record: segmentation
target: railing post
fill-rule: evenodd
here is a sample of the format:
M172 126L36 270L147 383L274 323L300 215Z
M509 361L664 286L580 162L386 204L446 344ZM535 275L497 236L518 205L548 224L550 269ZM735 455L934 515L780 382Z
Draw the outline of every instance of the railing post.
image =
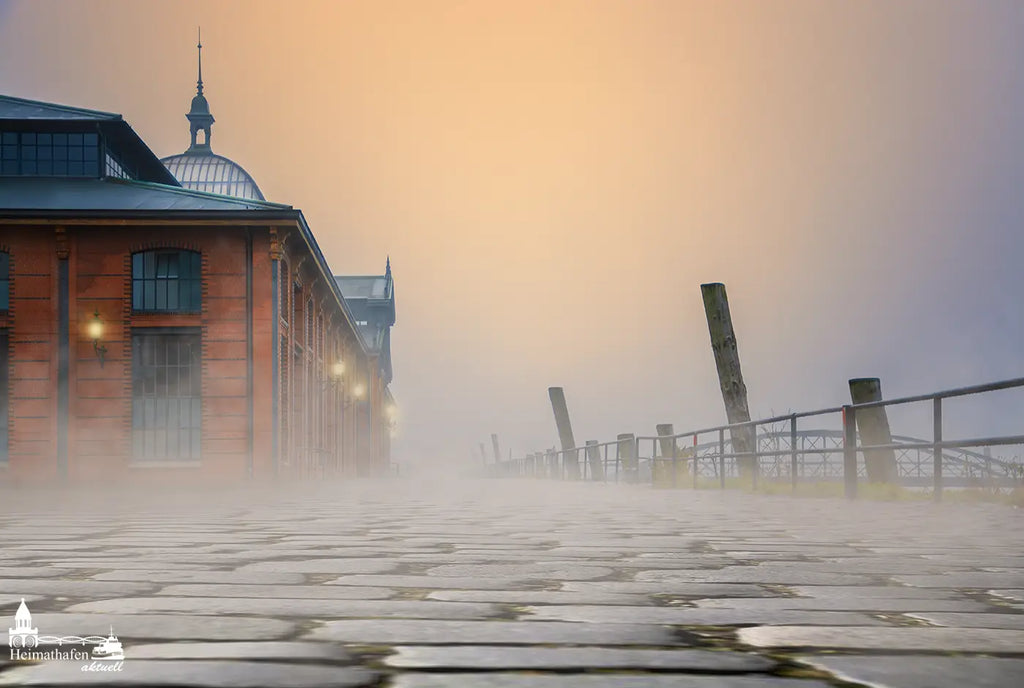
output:
M942 397L936 397L933 401L933 497L934 501L938 502L942 500L943 483L942 467Z
M724 490L726 485L725 474L725 466L724 447L725 441L724 436L724 429L719 429L719 450L718 455L719 473L720 489Z
M604 480L604 471L601 462L601 458L597 440L588 440L585 442L587 463L590 469L590 477L592 481Z
M693 434L692 450L693 454L692 467L693 475L692 479L693 483L693 489L695 490L699 489L699 471L696 446L697 448L697 435Z
M758 488L760 468L759 455L759 441L757 435L757 425L749 422L744 428L751 440L754 455L751 459L752 488L755 492Z
M850 405L843 405L844 452L844 486L845 496L849 499L857 499L857 445L856 422L856 412L854 407Z
M798 470L797 439L797 418L795 414L791 416L790 423L791 466L791 482L793 493L797 491L798 478L797 474Z
M676 469L677 457L676 447L677 441L672 435L674 435L674 426L670 423L656 424L656 431L659 438L656 442L660 444L660 452L652 452L652 481L655 472L653 467L658 464L655 460L655 454L660 454L662 460L661 462L663 469L668 462L667 460L671 455L672 461L670 468L672 472L672 479L671 483L672 487L676 487L676 477L675 473ZM651 443L655 447L658 445Z

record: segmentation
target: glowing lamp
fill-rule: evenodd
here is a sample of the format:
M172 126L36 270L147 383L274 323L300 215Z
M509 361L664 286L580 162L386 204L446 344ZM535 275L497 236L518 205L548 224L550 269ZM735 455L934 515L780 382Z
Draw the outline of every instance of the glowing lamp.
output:
M87 325L87 332L89 337L93 342L93 346L101 367L103 367L105 354L107 350L102 341L104 330L104 324L97 309L94 313L92 318Z
M344 374L345 370L345 365L343 361L337 361L332 365L331 370L331 374L334 379L337 380L341 379Z

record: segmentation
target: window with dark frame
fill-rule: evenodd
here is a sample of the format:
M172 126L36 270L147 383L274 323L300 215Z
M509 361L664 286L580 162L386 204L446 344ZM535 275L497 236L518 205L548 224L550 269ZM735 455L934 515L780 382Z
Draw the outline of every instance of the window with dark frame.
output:
M0 252L0 311L4 311L9 310L10 298L10 255L6 252Z
M191 313L199 312L201 308L201 254L195 251L183 250L150 250L132 254L132 310L138 312L168 312Z
M199 332L179 330L154 332L137 331L132 334L133 378L132 432L134 458L139 461L156 460L199 460L201 445L201 360L200 337Z
M100 177L100 136L95 132L73 133L11 132L0 132L0 176L47 176Z

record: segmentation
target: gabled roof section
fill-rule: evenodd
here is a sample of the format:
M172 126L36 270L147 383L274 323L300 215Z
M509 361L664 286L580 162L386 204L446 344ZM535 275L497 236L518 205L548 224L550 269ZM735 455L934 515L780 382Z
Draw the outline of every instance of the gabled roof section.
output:
M205 210L288 210L292 206L189 190L176 186L118 179L7 177L0 186L0 211L142 211Z
M157 157L119 114L24 99L0 94L0 127L40 127L53 131L66 127L73 128L77 131L100 131L109 149L116 153L121 160L136 171L141 180L174 186L181 186Z
M108 120L123 120L120 114L80 108L19 98L0 94L0 120L5 119L74 120L85 121Z
M385 299L390 298L389 281L385 276L335 276L338 285L346 299Z

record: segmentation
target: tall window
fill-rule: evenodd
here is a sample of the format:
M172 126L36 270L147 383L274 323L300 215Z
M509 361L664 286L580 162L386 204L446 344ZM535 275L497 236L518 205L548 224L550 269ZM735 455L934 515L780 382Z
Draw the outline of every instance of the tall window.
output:
M201 422L201 357L199 333L187 331L148 333L137 332L132 336L133 352L133 409L132 420L134 457L139 460L187 460L200 458Z
M9 392L9 385L8 374L9 370L8 351L8 336L6 331L0 330L0 463L6 463L8 459Z
M199 312L201 305L201 254L195 251L179 250L153 250L132 254L132 306L134 311L165 312Z
M8 253L4 252L0 252L0 311L9 310L10 292L10 257Z

